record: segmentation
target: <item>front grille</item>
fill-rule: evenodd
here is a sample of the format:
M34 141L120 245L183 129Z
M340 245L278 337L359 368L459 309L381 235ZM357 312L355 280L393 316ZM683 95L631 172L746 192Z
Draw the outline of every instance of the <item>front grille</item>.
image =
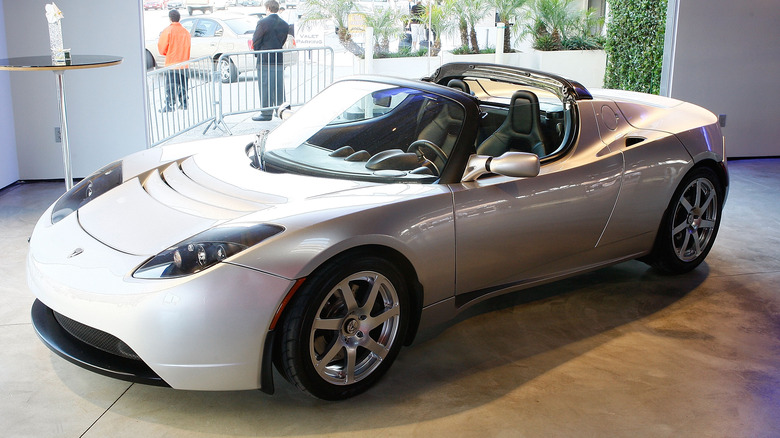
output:
M134 360L140 360L140 357L126 344L115 336L93 328L73 320L56 312L52 312L59 324L71 335L77 339L93 347L114 355Z

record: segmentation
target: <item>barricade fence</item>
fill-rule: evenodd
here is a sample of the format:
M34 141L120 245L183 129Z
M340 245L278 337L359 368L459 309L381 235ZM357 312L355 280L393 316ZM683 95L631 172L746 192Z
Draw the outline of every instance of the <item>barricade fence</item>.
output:
M223 120L224 116L253 112L271 111L285 102L294 106L303 104L333 82L334 68L334 55L331 47L226 53L221 56L218 62L221 81L233 84L233 86L217 88L217 118L214 125L230 132Z
M204 133L210 128L219 128L232 135L224 120L225 116L254 112L269 113L279 105L286 102L294 106L303 104L334 81L334 51L328 47L225 53L216 62L209 57L195 59L179 64L147 72L147 92L150 117L150 146L157 145L181 133L207 123Z
M209 57L202 57L185 62L147 72L147 96L149 111L149 118L150 144L154 146L192 128L215 119L215 103L213 80L214 72L213 60Z

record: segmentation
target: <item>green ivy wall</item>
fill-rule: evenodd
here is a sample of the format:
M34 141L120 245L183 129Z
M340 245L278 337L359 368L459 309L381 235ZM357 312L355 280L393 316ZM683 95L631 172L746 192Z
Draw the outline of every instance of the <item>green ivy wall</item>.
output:
M662 67L666 21L667 0L609 0L610 10L605 49L607 56L607 66L604 79L605 87L656 94L660 92L661 71Z

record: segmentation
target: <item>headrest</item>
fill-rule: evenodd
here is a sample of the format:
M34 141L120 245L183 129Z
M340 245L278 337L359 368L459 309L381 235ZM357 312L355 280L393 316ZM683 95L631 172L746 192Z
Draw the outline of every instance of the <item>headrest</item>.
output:
M522 90L518 90L512 95L508 117L510 118L511 126L513 131L523 134L530 134L535 126L535 119L539 117L538 110L539 106L537 96L531 92Z
M450 79L452 80L448 81L447 86L453 88L457 89L467 94L470 94L470 89L468 85L463 80L457 79Z

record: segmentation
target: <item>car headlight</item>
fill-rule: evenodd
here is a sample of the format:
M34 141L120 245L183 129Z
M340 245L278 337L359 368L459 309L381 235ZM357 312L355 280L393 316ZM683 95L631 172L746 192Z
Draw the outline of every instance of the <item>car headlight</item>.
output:
M266 224L253 224L244 226L233 224L210 229L163 251L142 265L134 273L132 277L146 279L175 278L190 275L204 270L284 230L281 226Z
M117 161L106 166L97 171L80 182L59 199L55 204L52 213L51 220L52 224L55 224L87 203L121 184L123 180L122 171L122 161Z

